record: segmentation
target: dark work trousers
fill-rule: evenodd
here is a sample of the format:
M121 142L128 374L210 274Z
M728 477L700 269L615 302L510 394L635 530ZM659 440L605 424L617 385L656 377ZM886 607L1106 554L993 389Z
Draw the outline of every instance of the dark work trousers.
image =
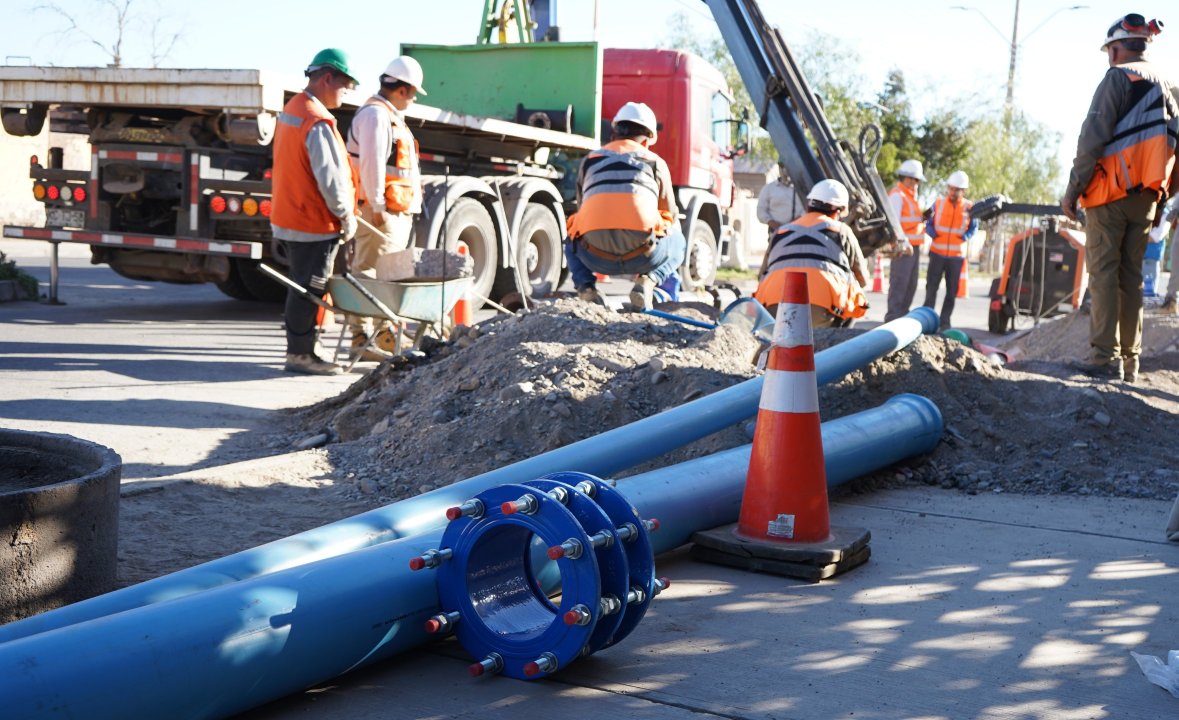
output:
M912 255L894 257L890 260L889 283L885 322L889 322L903 316L909 312L914 299L919 280L920 246L916 246Z
M924 307L934 308L938 291L944 275L946 288L946 292L939 318L939 325L941 329L949 328L958 290L961 272L965 258L944 256L930 251L928 264L925 302Z
M331 274L339 244L338 238L320 241L304 242L284 242L289 262L288 274L291 280L319 298L325 294L327 280ZM301 355L313 353L317 337L316 330L316 317L318 306L292 289L288 288L285 302L284 313L287 343L287 353Z

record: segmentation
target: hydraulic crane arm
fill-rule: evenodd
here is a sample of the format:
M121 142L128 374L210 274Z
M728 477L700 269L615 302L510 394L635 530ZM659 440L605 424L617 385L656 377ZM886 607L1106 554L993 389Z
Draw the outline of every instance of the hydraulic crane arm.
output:
M768 131L796 189L805 195L816 182L827 178L839 180L847 187L850 195L849 215L845 220L855 232L866 255L903 238L898 218L887 198L887 191L875 168L875 158L882 142L878 126L869 125L861 132L858 149L837 138L806 78L778 30L766 22L755 0L704 0L712 12L731 55L761 118L762 127Z

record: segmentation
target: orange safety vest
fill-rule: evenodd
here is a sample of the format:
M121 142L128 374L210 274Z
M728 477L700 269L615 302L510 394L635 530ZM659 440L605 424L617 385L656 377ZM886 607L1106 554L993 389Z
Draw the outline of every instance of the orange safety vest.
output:
M570 237L575 239L596 231L629 231L636 237L663 236L670 226L670 220L659 210L660 190L657 178L657 156L632 140L614 141L591 153L583 160L579 179L580 207L569 219L567 226ZM635 248L605 247L611 252L620 255Z
M337 129L335 119L324 107L305 92L300 92L287 102L279 116L273 143L272 207L271 220L275 225L300 232L323 234L338 233L341 229L341 220L329 212L312 171L306 147L307 135L315 124L326 121L340 147L340 158L347 158L345 144ZM358 184L355 169L350 166L353 188Z
M1130 105L1116 123L1112 138L1105 146L1088 185L1079 200L1080 206L1088 208L1107 204L1126 197L1130 192L1153 191L1157 196L1167 188L1175 165L1176 141L1179 136L1179 118L1171 114L1164 93L1169 91L1158 78L1147 78L1131 69L1137 65L1139 70L1145 69L1137 63L1116 67L1126 74L1131 83Z
M930 251L944 256L955 257L964 256L964 234L970 225L970 210L973 203L963 198L956 204L950 203L946 197L936 199L933 209L933 215L936 234L931 242Z
M914 192L906 186L898 182L894 188L889 192L889 196L899 196L901 200L900 222L902 231L913 247L919 247L923 244L925 237L923 216Z
M371 96L362 106L374 105L382 108L389 117L393 135L393 146L386 161L385 184L384 194L386 211L394 214L419 211L421 207L421 183L418 152L419 148L418 143L402 119L390 111L384 100ZM364 189L358 185L362 197Z
M753 296L766 307L782 303L787 271L802 271L808 275L809 302L842 319L863 317L869 304L851 269L851 262L843 248L841 240L843 223L817 212L809 212L794 221L779 228L770 242L765 274Z

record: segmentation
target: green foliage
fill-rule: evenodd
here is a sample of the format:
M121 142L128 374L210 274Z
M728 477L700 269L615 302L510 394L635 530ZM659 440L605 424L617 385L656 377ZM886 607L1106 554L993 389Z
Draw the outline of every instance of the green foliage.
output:
M1017 111L1005 119L998 116L977 120L971 124L968 156L963 162L971 177L971 196L975 198L1001 193L1019 202L1049 204L1054 203L1058 196L1054 183L1061 170L1055 152L1061 140L1059 135Z
M17 267L15 260L8 259L5 253L0 252L0 280L16 280L26 299L37 299L39 295L39 286L36 278Z

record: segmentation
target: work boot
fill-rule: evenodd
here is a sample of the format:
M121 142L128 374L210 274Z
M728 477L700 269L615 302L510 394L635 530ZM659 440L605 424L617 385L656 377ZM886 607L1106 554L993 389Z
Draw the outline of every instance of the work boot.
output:
M1095 360L1091 361L1072 361L1069 366L1095 379L1107 381L1123 381L1123 365L1119 357L1112 360L1104 361Z
M1174 316L1179 315L1179 304L1174 296L1168 296L1164 303L1159 307L1159 314L1163 315Z
M343 369L334 363L322 359L313 353L299 354L287 353L284 370L288 372L311 375L329 376L342 374Z
M653 304L653 292L656 285L655 281L649 276L645 274L638 276L629 296L630 301L636 310L647 310L652 308Z
M1122 359L1123 375L1124 382L1130 384L1134 384L1138 381L1139 363L1139 356L1128 356Z
M592 285L577 289L578 297L581 301L602 306L607 306L606 300L596 288Z

